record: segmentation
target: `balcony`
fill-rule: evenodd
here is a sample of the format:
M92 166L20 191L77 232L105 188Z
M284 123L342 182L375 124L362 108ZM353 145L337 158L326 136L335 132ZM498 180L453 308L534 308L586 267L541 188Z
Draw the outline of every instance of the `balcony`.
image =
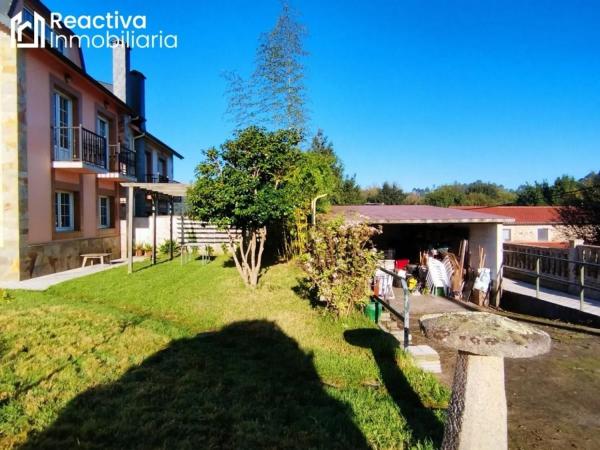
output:
M104 137L89 130L80 125L73 127L53 127L52 133L53 135L53 168L64 169L79 173L93 173L99 174L107 172L107 158L108 148L106 140Z
M109 145L109 152L108 173L98 175L99 178L107 178L119 181L136 181L136 154L124 145L120 143L112 145Z
M166 176L158 173L156 174L146 174L146 182L149 183L169 183L172 181Z

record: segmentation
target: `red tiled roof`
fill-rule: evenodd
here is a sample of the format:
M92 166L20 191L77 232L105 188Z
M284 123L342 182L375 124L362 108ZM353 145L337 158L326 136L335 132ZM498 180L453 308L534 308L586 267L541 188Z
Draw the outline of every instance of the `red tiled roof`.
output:
M484 213L495 214L511 217L515 219L515 224L519 225L558 224L562 223L559 212L561 208L554 206L466 206L459 206L454 208L466 211L476 211Z
M433 223L510 223L515 221L509 217L485 212L446 208L424 205L340 205L342 206L332 206L331 215L343 215L347 220L354 221L360 221L374 224Z
M547 242L539 241L532 242L520 241L511 241L509 242L505 242L505 244L527 245L527 246L547 248L569 248L570 246L569 242L565 241L556 242L552 242L546 241Z

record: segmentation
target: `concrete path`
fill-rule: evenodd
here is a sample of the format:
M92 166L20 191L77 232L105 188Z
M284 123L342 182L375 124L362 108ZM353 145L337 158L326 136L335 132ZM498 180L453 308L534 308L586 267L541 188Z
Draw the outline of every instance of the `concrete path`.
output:
M39 291L43 291L54 285L58 284L62 282L82 277L95 273L103 271L126 264L126 260L115 260L110 264L98 264L69 270L48 275L38 277L22 281L0 281L0 288L7 289L17 289Z
M563 292L542 287L540 289L540 300L556 304L565 307L573 309L580 310L580 297ZM534 285L521 281L504 278L502 286L504 291L508 291L527 296L532 297L534 302L536 299L536 290ZM583 310L586 313L600 317L600 300L585 299Z
M430 295L410 295L410 318L411 338L415 337L415 334L420 335L419 328L419 318L426 314L465 311L469 310L468 306L452 301L446 298ZM414 345L412 338L411 344L407 349L408 353L412 356L417 366L428 372L440 374L442 371L438 350L429 346L427 340ZM379 325L381 329L389 333L397 339L401 345L404 343L404 332L402 328L402 323L392 319L389 313L384 313L380 321ZM403 290L400 288L394 288L394 294L395 298L387 301L387 308L397 316L402 316L404 312L404 305Z

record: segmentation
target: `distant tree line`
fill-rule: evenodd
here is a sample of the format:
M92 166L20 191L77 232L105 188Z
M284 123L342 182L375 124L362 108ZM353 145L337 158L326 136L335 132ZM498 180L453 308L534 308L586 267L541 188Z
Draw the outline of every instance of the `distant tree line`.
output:
M583 178L579 179L566 175L559 177L552 183L546 181L523 184L516 189L508 189L501 185L479 180L469 183L458 183L446 184L431 188L416 188L411 191L405 191L395 182L386 181L381 184L362 188L357 186L353 177L348 181L353 182L351 199L353 204L374 203L391 205L408 204L423 204L443 207L460 206L497 206L504 205L541 206L545 205L556 206L567 206L576 204L589 195L589 191L593 191L599 175L592 172Z
M567 175L556 178L552 184L546 181L523 184L515 190L507 189L500 185L479 180L471 183L456 183L442 185L434 188L416 189L408 193L395 183L385 182L380 185L363 188L357 186L353 177L347 180L353 187L347 190L353 192L353 196L341 197L349 204L373 203L390 205L411 204L423 204L443 207L460 206L545 206L560 206L559 213L564 225L571 236L583 239L589 244L600 245L600 173L592 172L580 179Z

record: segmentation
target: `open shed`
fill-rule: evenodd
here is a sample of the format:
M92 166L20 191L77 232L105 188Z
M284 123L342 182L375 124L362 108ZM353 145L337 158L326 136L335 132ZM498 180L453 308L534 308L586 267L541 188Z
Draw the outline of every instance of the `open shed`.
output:
M419 251L435 248L448 247L451 252L457 253L460 240L468 239L471 250L482 247L486 254L486 266L490 268L492 280L496 280L502 263L503 242L502 235L503 224L515 222L513 218L469 210L463 210L422 205L345 205L332 207L331 215L343 216L346 222L362 222L381 227L382 233L374 238L375 244L380 251L393 251L396 259L408 259L413 263L419 263ZM470 264L476 265L477 251L470 251Z

